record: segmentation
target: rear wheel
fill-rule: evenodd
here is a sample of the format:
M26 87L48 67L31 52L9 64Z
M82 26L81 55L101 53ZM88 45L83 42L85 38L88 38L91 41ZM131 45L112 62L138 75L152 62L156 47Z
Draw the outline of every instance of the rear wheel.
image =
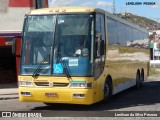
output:
M112 84L110 79L106 81L104 87L104 98L103 102L108 102L112 95Z
M144 70L142 69L140 77L140 84L142 87L144 80Z
M141 84L141 79L139 70L138 69L136 76L136 88L140 88Z

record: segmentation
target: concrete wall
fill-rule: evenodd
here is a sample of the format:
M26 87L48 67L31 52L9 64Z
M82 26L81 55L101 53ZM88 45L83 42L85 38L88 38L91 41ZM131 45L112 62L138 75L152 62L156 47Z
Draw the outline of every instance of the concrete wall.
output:
M0 0L0 33L4 33L6 31L21 31L22 29L24 17L25 13L31 10L31 9L35 9L37 7L44 8L42 7L47 7L48 5L48 0Z
M5 13L0 13L0 31L18 31L16 30L20 31L22 30L23 22L25 13L28 11L30 11L30 8L24 7L26 8L20 8L16 7L18 8L14 7L15 8L11 7L13 8L8 8L7 12Z

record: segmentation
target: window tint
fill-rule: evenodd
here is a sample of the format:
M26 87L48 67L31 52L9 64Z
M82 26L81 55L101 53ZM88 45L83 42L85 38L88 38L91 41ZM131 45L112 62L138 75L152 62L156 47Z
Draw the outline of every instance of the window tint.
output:
M125 43L126 41L126 25L122 24L123 23L118 22L118 30L119 44L121 45Z
M110 18L108 18L107 21L107 25L108 39L108 43L109 45L113 44L117 44L118 42L118 37L117 26L117 22L114 20Z
M104 42L105 38L105 25L104 22L105 24L104 19L104 15L101 15L101 29L102 39Z
M28 21L28 30L26 31L31 32L35 32L39 31L40 33L40 31L45 32L43 31L48 32L53 32L54 29L53 28L54 23L55 25L54 20L52 16L28 16L27 23Z
M138 40L139 38L138 30L134 29L133 30L133 40Z
M130 26L126 26L126 38L127 40L125 41L133 41L133 33L132 35L133 31L132 28Z
M131 27L130 26L115 20L108 17L107 18L107 29L108 39L108 43L109 45L113 45L117 44L122 46L133 47L137 46L138 44L138 47L144 47L143 44L147 44L147 35L148 37L147 33L146 33L135 28ZM143 41L144 40L146 41Z
M98 14L96 16L96 33L101 33L101 16L102 15Z

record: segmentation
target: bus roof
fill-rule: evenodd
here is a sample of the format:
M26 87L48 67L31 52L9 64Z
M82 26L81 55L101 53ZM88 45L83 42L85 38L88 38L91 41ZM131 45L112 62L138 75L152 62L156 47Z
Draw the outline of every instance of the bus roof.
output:
M36 15L34 14L45 14L60 13L74 12L78 12L76 13L81 12L79 13L86 12L94 12L98 10L98 11L105 12L105 11L95 8L87 7L81 7L75 6L77 7L71 6L64 6L66 7L61 7L47 8L38 9L32 10L31 11L26 14L28 14L32 15L32 14Z

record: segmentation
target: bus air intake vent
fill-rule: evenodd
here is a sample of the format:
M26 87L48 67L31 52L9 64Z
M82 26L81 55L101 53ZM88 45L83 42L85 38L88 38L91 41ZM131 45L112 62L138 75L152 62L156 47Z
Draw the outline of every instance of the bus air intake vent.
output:
M49 86L49 82L35 82L34 81L35 85L40 86Z
M68 83L64 83L50 82L35 82L35 85L39 86L43 86L54 87L66 87L70 84Z

